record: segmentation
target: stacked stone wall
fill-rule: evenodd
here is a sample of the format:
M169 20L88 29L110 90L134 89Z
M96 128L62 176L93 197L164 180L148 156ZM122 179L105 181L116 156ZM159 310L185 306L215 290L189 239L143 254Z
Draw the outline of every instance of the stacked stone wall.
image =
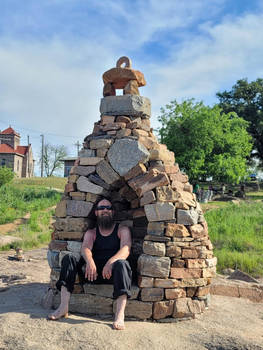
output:
M208 304L211 280L216 270L216 259L213 255L213 248L208 235L207 225L200 206L196 199L187 175L181 172L172 152L164 145L160 144L153 134L150 124L150 99L141 96L128 94L123 96L107 96L102 99L100 108L101 116L99 121L95 123L93 133L85 138L80 157L71 170L62 200L57 206L53 233L49 248L48 257L51 268L51 285L54 289L59 275L61 260L65 254L73 254L79 259L82 238L86 230L94 225L93 216L94 205L102 196L110 198L114 203L116 210L116 221L131 228L132 240L131 262L135 278L132 295L126 310L126 316L142 319L169 320L190 318L203 311ZM80 285L77 279L70 305L71 311L82 312L90 314L111 314L114 310L115 305L112 298L112 286L98 285ZM54 301L54 307L60 302L58 296Z

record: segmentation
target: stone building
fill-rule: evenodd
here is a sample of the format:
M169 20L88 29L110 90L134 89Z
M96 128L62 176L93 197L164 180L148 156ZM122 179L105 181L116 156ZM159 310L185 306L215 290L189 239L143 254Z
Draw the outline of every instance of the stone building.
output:
M19 178L24 177L32 177L34 174L34 163L32 150L31 143L26 146L20 146L20 135L21 134L17 133L11 126L1 132L0 133L0 166L5 166L11 168Z

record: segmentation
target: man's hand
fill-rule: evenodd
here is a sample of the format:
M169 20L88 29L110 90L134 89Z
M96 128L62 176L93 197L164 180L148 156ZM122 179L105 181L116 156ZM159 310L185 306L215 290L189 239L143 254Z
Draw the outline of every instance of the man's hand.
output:
M86 278L88 278L89 281L93 281L96 280L98 275L97 276L97 271L96 266L93 259L86 263L85 279Z
M112 263L107 262L103 269L102 274L103 278L106 279L110 279L112 275Z

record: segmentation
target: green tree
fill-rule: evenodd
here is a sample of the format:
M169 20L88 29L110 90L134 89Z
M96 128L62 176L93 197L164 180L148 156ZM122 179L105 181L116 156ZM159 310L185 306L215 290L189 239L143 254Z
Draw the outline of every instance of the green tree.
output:
M2 167L0 167L0 188L3 185L12 181L14 177L14 173L11 169L4 166Z
M161 109L161 116L158 118L162 125L159 131L161 142L166 144L169 150L174 151L176 160L184 171L190 176L191 180L205 179L212 176L214 180L225 182L233 182L238 183L246 174L246 158L250 153L252 145L251 138L246 129L248 123L234 113L230 113L226 114L217 106L212 107L206 106L201 102L196 102L192 99L184 101L180 104L175 100Z
M248 83L247 79L241 79L234 85L230 91L218 92L217 96L219 99L219 105L223 110L226 113L233 111L237 113L238 116L244 119L249 122L248 131L251 135L253 139L253 150L250 158L258 158L260 161L262 167L263 165L263 79L258 79L249 83Z
M67 155L67 150L65 146L63 145L59 145L55 146L49 143L44 144L43 155L43 160L44 170L47 177L52 176L56 170L63 168L63 164L62 159L66 157ZM41 158L40 161L41 163Z

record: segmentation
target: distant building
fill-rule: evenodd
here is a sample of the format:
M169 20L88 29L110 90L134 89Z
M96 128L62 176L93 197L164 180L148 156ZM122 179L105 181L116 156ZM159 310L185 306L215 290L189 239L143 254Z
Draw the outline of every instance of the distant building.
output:
M60 160L64 162L64 177L68 177L70 172L70 170L74 165L74 163L78 157L66 157L68 158L64 158Z
M10 126L10 127L0 132L0 166L5 166L11 168L16 174L19 178L24 177L30 177L34 176L34 163L32 149L31 144L24 146L20 146L20 134L18 133Z

